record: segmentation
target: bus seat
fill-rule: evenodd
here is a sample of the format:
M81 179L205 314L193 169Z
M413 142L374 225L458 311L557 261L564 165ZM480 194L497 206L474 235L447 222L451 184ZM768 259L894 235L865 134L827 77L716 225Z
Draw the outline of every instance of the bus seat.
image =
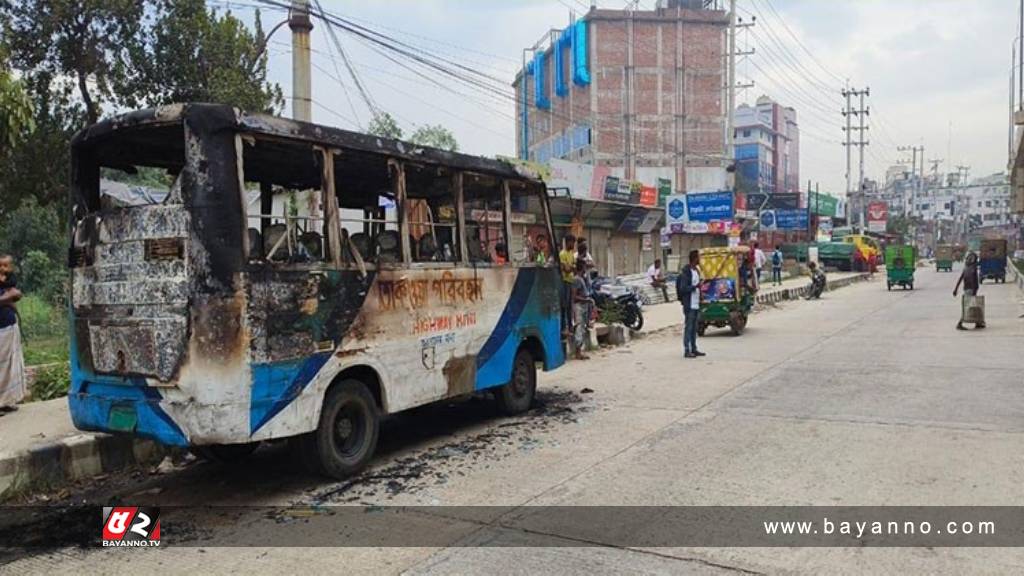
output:
M432 261L436 259L437 249L437 243L431 234L424 234L420 239L418 243L418 261Z
M369 236L365 233L360 232L351 235L349 240L353 247L357 250L364 261L375 261L374 253L371 253L371 242Z
M264 255L262 236L258 229L254 228L248 228L247 230L249 249L249 257L252 259L262 259Z
M309 253L310 257L315 260L323 260L323 254L324 254L322 238L321 234L313 231L309 231L302 234L299 241L306 249Z
M263 245L263 252L264 256L269 255L274 246L285 234L287 230L287 226L284 223L268 226L264 234ZM281 260L288 258L288 249L284 241L274 255L274 259Z
M378 257L381 262L391 263L402 262L401 250L400 236L397 231L387 230L380 234L377 240L378 252Z

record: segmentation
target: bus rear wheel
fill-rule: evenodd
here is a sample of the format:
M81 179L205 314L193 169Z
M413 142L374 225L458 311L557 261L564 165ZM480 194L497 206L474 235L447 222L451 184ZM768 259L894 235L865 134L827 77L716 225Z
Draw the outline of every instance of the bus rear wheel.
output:
M301 438L302 459L310 470L338 479L344 479L361 471L373 457L379 436L379 412L373 395L364 383L357 380L344 380L331 387L325 398L318 427L315 431Z
M532 405L536 389L536 364L532 355L527 349L523 348L518 351L514 361L511 381L497 390L495 394L499 409L505 415L516 415L527 411Z

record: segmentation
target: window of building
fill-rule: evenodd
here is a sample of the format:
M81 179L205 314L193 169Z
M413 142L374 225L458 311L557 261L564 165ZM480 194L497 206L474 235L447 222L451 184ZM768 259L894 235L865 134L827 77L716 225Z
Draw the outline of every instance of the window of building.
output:
M743 137L748 138L751 136L751 131L749 130L744 130L743 133Z

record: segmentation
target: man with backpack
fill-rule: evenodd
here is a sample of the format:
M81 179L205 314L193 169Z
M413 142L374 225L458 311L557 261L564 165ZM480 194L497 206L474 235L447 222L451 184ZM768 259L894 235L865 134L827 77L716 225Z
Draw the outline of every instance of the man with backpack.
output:
M695 358L707 355L698 350L696 342L700 308L700 288L702 280L699 269L699 253L696 249L689 253L688 265L684 266L676 281L677 296L683 308L685 321L683 334L684 358Z
M771 257L772 271L772 281L773 285L782 285L782 278L781 274L782 270L783 258L780 245L776 245Z

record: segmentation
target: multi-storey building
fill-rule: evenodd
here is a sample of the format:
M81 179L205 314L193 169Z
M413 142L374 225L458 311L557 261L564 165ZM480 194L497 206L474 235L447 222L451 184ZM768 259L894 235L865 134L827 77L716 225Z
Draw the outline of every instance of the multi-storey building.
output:
M799 165L799 132L796 109L789 107L784 107L766 96L761 96L754 106L744 104L738 107L735 116L736 179L738 189L743 192L778 193L796 193L800 191Z

